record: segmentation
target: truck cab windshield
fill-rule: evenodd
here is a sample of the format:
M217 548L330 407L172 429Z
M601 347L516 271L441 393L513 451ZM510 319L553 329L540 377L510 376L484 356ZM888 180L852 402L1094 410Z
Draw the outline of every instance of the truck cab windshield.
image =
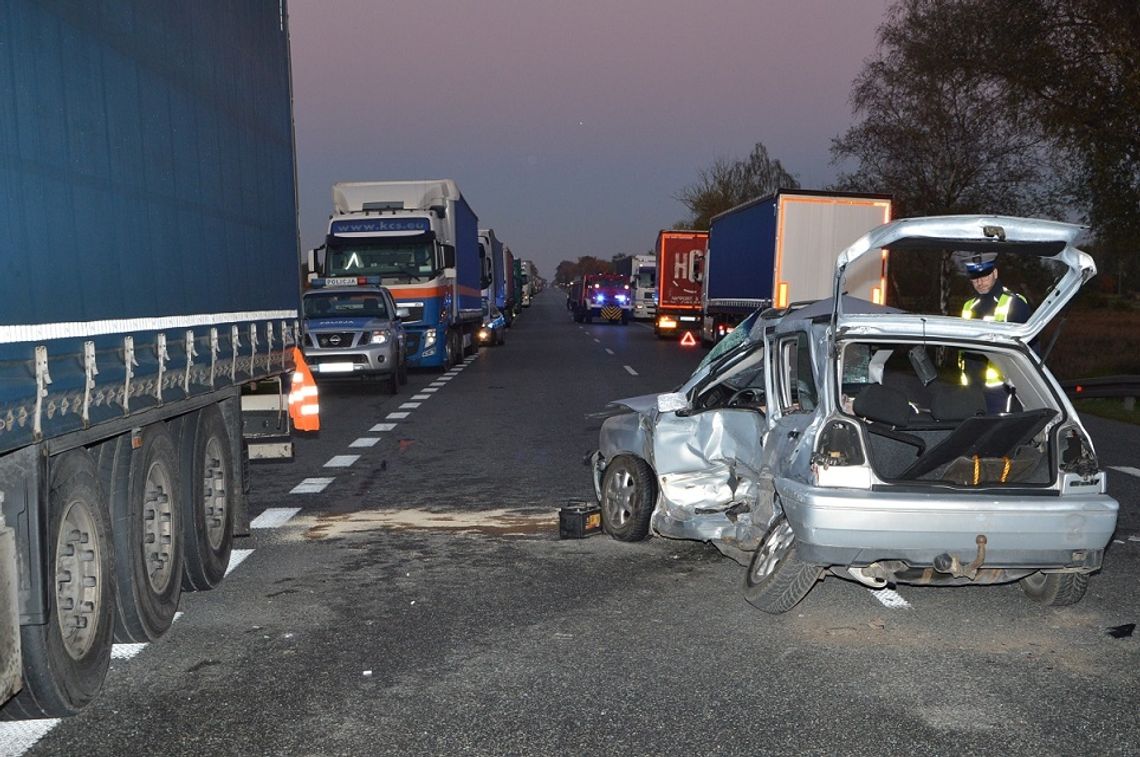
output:
M347 276L378 275L387 279L404 280L421 280L431 278L439 271L434 246L431 242L396 242L356 241L352 243L329 248L326 263L326 276Z

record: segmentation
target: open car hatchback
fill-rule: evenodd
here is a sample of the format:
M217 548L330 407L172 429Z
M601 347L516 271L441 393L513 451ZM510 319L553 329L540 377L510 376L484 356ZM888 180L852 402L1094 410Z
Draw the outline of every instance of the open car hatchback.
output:
M1019 581L1026 595L1045 604L1062 605L1080 601L1115 529L1118 503L1106 494L1106 481L1085 428L1030 342L1095 271L1091 257L1073 246L1083 227L1047 221L1006 217L948 216L899 220L876 228L838 255L835 296L811 304L753 314L711 352L686 383L675 392L616 401L625 411L604 421L592 467L605 530L619 540L638 540L650 535L707 541L748 567L744 582L745 598L765 612L790 610L827 574L879 588L896 584L977 584ZM948 257L995 253L1057 274L1026 323L1004 323L907 312L842 295L844 269L857 258L886 249ZM983 387L962 377L967 360L991 366L1001 383Z

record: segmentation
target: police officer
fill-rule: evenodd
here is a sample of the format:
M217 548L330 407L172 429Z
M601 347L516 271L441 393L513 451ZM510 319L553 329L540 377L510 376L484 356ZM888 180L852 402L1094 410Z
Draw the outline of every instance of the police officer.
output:
M996 254L973 255L966 265L966 272L976 293L975 297L969 299L964 303L961 314L963 318L999 322L1024 323L1029 319L1030 308L1025 297L1003 286L1000 280L995 260ZM962 352L959 358L962 385L983 385L988 413L1004 412L1008 410L1009 393L1004 383L1004 378L999 369L977 353Z

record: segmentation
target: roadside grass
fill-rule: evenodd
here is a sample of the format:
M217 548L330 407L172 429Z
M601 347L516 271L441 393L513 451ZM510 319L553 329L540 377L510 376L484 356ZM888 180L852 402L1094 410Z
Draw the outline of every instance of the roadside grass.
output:
M1123 400L1119 399L1099 398L1093 399L1077 400L1073 402L1074 406L1078 413L1082 415L1086 414L1108 419L1120 421L1140 426L1140 407L1134 407L1130 412L1125 406Z
M1117 307L1095 308L1074 308L1066 311L1060 333L1046 361L1051 372L1061 380L1069 380L1118 375L1140 375L1140 310ZM1079 413L1140 425L1140 408L1126 409L1123 399L1111 398L1074 400L1074 405ZM1056 328L1054 324L1041 335L1040 346L1048 345Z

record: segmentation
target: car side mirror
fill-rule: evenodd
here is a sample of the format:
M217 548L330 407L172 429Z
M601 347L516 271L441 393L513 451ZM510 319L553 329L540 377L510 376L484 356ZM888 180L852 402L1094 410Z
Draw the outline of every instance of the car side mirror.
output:
M685 394L681 393L665 393L657 395L657 410L662 413L682 411L689 408L688 400Z

